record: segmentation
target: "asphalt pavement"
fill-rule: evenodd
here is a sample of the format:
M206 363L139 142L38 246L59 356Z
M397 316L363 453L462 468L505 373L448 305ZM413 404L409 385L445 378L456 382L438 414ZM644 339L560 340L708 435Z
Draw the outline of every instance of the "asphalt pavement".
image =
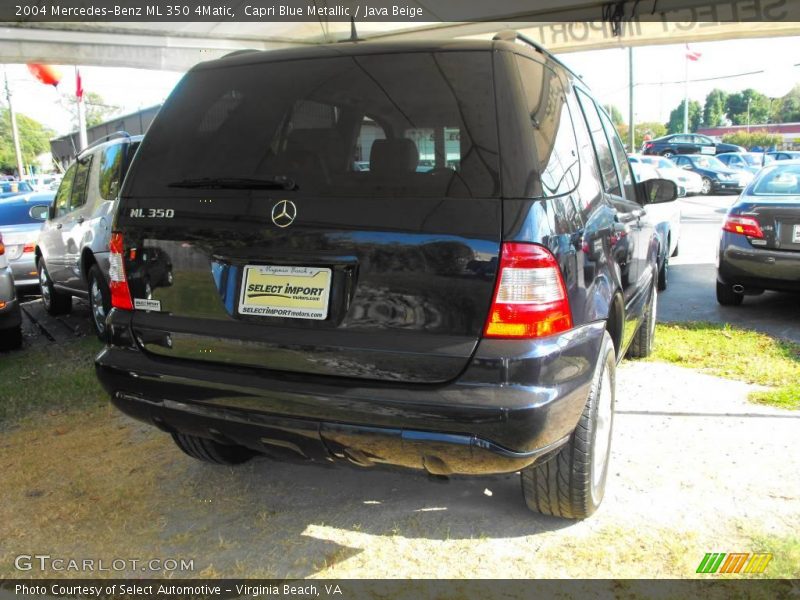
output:
M666 322L705 321L717 323L726 323L760 331L800 343L800 295L772 292L766 292L758 296L746 296L742 305L738 307L722 307L717 303L715 293L716 271L716 254L721 225L727 208L737 199L735 195L723 196L693 196L679 200L682 211L682 226L679 247L679 255L670 259L668 290L659 294L658 321Z

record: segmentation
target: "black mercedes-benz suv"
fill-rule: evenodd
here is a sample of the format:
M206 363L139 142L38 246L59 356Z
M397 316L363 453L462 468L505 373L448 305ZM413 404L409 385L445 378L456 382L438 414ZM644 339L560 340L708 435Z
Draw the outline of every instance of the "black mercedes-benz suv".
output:
M675 185L660 179L634 184L624 149L610 121L580 81L542 48L510 32L492 40L405 44L349 43L282 51L242 53L198 65L187 74L164 105L137 153L122 189L111 242L109 344L95 359L98 376L120 410L169 432L183 452L202 460L233 465L258 454L423 469L436 476L521 472L525 501L534 510L570 518L588 517L599 505L604 492L614 411L615 365L623 355L644 356L650 352L655 325L657 239L645 205L675 199Z

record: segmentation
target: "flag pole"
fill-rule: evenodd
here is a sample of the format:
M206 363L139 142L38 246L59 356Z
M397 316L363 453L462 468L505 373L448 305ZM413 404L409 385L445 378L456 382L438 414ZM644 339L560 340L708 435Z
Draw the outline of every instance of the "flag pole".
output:
M81 151L86 148L88 144L87 135L86 123L85 106L83 100L83 89L79 71L77 66L75 67L76 81L76 95L78 114L78 120L79 150Z

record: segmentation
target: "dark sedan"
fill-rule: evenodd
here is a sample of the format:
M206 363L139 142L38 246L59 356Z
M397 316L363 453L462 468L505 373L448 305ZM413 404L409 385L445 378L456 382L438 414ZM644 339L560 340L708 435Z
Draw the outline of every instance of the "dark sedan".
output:
M751 173L741 170L731 169L714 156L698 155L683 155L672 158L679 168L686 169L696 173L702 177L703 181L701 193L705 194L727 192L739 193L754 178Z
M764 154L764 164L771 164L777 161L793 161L800 160L800 151L769 151Z
M708 136L697 134L671 134L644 143L642 150L643 154L664 156L670 158L677 155L692 154L712 155L730 152L746 152L745 148L732 144L716 142Z
M728 212L722 229L719 247L716 292L718 302L723 305L740 305L745 295L762 293L765 289L800 292L800 161L778 163L765 167Z

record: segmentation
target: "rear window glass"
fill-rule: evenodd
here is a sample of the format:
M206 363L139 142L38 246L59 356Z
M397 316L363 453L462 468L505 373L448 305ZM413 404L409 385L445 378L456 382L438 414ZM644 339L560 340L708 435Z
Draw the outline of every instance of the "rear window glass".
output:
M785 195L800 196L800 165L791 165L789 166L780 166L765 170L753 185L753 193L756 195Z
M291 178L297 185L296 195L347 196L412 196L489 197L499 195L498 156L491 52L451 52L354 56L206 68L189 73L164 106L140 149L124 194L142 196L197 194L197 190L173 185L198 180Z
M0 194L8 194L27 193L33 191L31 185L26 182L9 181L5 181L0 183Z
M6 226L35 223L43 223L46 218L47 211L49 204L40 202L18 203L8 203L0 202L0 226Z

